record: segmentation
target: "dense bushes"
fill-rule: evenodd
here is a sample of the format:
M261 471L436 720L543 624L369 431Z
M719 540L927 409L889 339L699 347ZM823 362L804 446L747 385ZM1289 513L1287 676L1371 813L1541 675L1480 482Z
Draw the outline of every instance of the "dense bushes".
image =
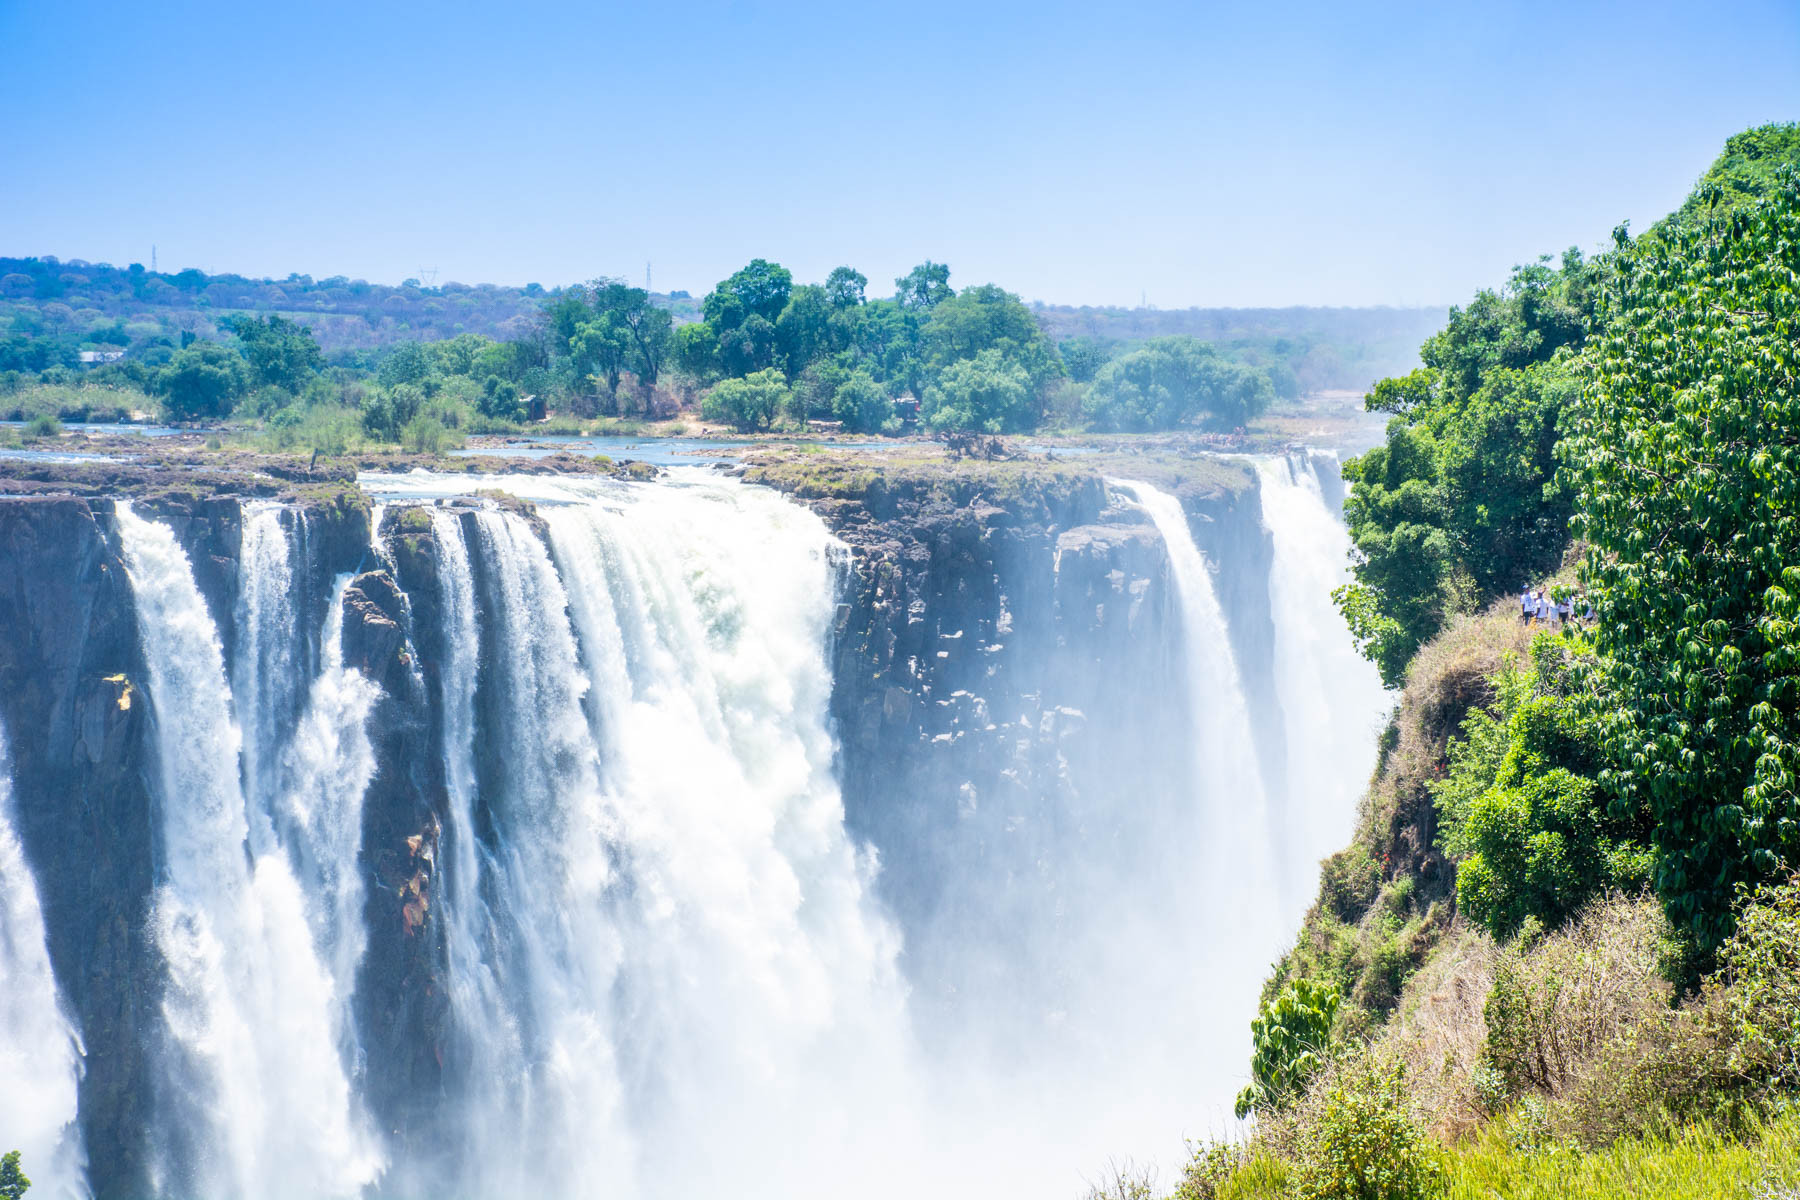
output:
M1592 668L1592 654L1580 639L1545 635L1534 640L1530 665L1521 669L1511 657L1492 678L1498 695L1492 707L1472 709L1463 722L1463 739L1449 744L1447 776L1432 785L1445 853L1458 862L1457 893L1460 912L1499 937L1510 936L1531 918L1555 927L1599 892L1643 887L1649 876L1648 832L1633 814L1622 820L1609 815L1598 779L1603 764L1599 720L1582 686Z

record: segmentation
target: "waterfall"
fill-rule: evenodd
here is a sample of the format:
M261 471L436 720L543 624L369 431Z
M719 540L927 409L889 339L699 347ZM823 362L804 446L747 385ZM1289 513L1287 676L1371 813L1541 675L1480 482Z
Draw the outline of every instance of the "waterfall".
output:
M1270 588L1276 634L1275 670L1286 735L1288 793L1279 801L1278 842L1284 863L1283 928L1295 927L1315 894L1318 862L1350 841L1358 799L1373 768L1377 735L1391 705L1375 667L1358 653L1330 596L1333 589L1349 581L1349 535L1326 502L1310 454L1254 460L1260 477L1263 520L1274 544Z
M770 493L716 482L710 486L582 489L540 509L545 537L523 516L489 507L432 510L444 634L440 674L448 806L443 907L459 1061L454 1064L467 1187L502 1193L579 1194L601 1178L619 1196L687 1196L711 1189L781 1197L812 1189L822 1174L851 1171L898 1133L912 1096L900 1077L904 1022L894 934L866 897L870 865L844 834L826 711L832 681L823 650L833 602L833 543L818 518Z
M1267 797L1255 755L1249 712L1225 617L1214 586L1211 568L1197 545L1178 498L1147 483L1113 479L1110 484L1129 492L1154 523L1165 544L1180 606L1193 729L1196 791L1207 814L1206 871L1220 879L1228 878L1235 894L1260 898L1252 907L1260 910L1274 877Z
M275 826L266 810L248 801L240 770L241 732L235 719L219 636L193 578L189 562L168 527L141 518L125 503L115 511L122 552L132 585L155 718L161 829L151 927L168 968L161 1008L167 1034L153 1185L160 1196L322 1197L355 1195L375 1177L380 1161L353 1097L341 1050L342 998L313 932L308 899L317 881L299 879L283 847L258 848L251 827Z
M0 1089L0 1150L20 1150L22 1170L33 1180L33 1195L72 1200L87 1196L84 1149L76 1121L83 1052L80 1041L64 1009L47 950L45 925L33 876L14 827L10 750L0 729L0 1077L5 1083Z

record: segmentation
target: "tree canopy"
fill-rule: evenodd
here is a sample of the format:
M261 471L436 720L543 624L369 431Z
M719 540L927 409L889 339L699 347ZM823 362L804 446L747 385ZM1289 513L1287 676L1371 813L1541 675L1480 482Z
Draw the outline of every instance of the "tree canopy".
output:
M1796 337L1794 296L1800 295L1800 172L1787 167L1763 201L1734 209L1722 188L1703 186L1694 219L1683 220L1618 261L1563 458L1578 499L1575 529L1590 543L1583 572L1598 594L1597 642L1611 692L1606 730L1618 807L1647 806L1659 850L1655 881L1671 917L1705 949L1729 934L1735 889L1764 882L1800 859L1800 345Z

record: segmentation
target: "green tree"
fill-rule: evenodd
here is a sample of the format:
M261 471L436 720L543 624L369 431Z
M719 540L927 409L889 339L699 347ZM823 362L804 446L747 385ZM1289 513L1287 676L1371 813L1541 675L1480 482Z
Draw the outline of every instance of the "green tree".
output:
M865 370L857 370L838 386L832 398L832 414L848 429L860 432L892 432L900 427L893 402L886 390Z
M1252 1024L1253 1041L1252 1082L1236 1098L1235 1111L1240 1120L1255 1112L1278 1112L1297 1097L1327 1060L1332 1025L1342 998L1335 986L1302 977L1290 981L1274 999L1264 1005Z
M752 259L746 267L723 280L700 301L700 312L715 332L722 336L756 316L773 328L794 289L794 276L785 266L762 259Z
M516 384L491 375L484 381L482 393L477 401L477 407L486 416L499 420L518 421L524 418L523 406L519 389ZM402 425L410 418L409 414L401 420Z
M235 316L220 322L237 336L243 356L258 384L276 387L297 395L313 375L323 368L323 357L310 329L280 316L272 314L265 317Z
M1800 292L1800 172L1788 167L1761 203L1682 221L1620 259L1564 455L1578 497L1576 528L1590 543L1583 574L1598 596L1597 642L1613 703L1606 730L1618 811L1647 808L1657 842L1656 888L1672 921L1707 952L1731 933L1736 889L1763 883L1800 860L1800 451L1800 343L1792 333L1793 297Z
M616 403L619 383L631 351L631 336L616 312L606 312L579 324L569 342L570 356L579 375L595 378L603 386L606 397Z
M652 303L649 292L615 279L598 279L589 286L590 306L603 325L623 341L622 365L634 373L645 389L653 388L661 374L668 352L673 329L670 313ZM617 380L615 376L609 390L615 389Z
M1089 383L1110 357L1108 349L1096 339L1083 336L1064 338L1059 344L1058 348L1069 377L1079 383Z
M987 349L970 359L954 362L927 388L920 409L922 419L934 430L974 431L995 434L1030 429L1037 417L1030 376L1022 366L1004 357L998 349Z
M706 420L730 424L740 431L766 430L778 413L784 411L791 399L791 394L780 372L771 368L758 371L740 379L727 379L713 387L702 400L702 414Z
M1062 374L1061 358L1029 309L1014 295L994 284L977 286L933 303L920 331L921 347L927 379L939 377L952 364L972 359L988 349L998 351L1002 357L1024 369L1034 393ZM1034 411L1029 424L1036 424L1037 415Z
M792 288L788 302L777 320L775 329L780 360L790 378L798 375L816 360L832 351L832 319L834 312L825 288L817 285L802 285Z
M956 294L949 284L950 271L947 265L928 260L914 268L906 276L895 278L895 300L901 307L926 311Z
M1084 407L1089 421L1097 428L1111 430L1168 430L1193 421L1225 429L1237 428L1266 409L1274 394L1264 371L1221 359L1211 346L1190 336L1156 337L1108 362L1097 370Z
M20 1151L13 1150L0 1157L0 1200L19 1200L31 1185L31 1181L23 1174L20 1163Z
M1592 666L1592 650L1577 640L1543 634L1533 642L1531 666L1522 669L1509 659L1492 681L1498 697L1488 709L1472 709L1463 722L1461 739L1449 743L1447 776L1430 785L1439 816L1439 840L1446 854L1457 863L1458 911L1499 938L1513 936L1530 916L1553 928L1575 914L1597 894L1613 890L1638 891L1650 880L1649 831L1638 814L1610 815L1599 781L1604 764L1601 731L1586 689Z
M863 274L847 266L840 266L832 271L827 278L824 287L827 299L833 308L839 309L852 308L865 303L867 279Z
M163 394L165 411L170 418L179 421L227 417L245 389L248 374L243 360L233 349L210 342L197 342L177 352L158 378L158 386Z
M1448 325L1420 350L1425 366L1407 375L1378 382L1364 401L1368 410L1392 413L1384 444L1345 464L1344 475L1351 485L1344 509L1354 547L1354 582L1333 593L1363 653L1377 663L1388 686L1398 686L1416 650L1456 614L1473 611L1498 595L1540 579L1558 565L1567 542L1571 496L1558 481L1556 448L1577 388L1570 357L1585 342L1606 268L1571 249L1554 270L1546 260L1516 269L1504 290L1480 292L1467 309L1452 309Z
M422 342L404 341L394 346L382 360L376 374L377 383L387 387L402 384L420 385L435 372L435 355Z

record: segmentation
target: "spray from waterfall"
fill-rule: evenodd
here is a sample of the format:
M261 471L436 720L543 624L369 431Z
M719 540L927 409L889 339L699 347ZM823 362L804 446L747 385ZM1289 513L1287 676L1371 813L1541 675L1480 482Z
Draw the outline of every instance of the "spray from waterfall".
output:
M4 730L0 728L0 1081L0 1135L6 1150L20 1150L23 1168L33 1181L33 1193L62 1200L78 1200L89 1195L85 1180L86 1157L76 1118L83 1052L79 1038L64 1009L48 954L44 922L34 878L15 830L11 761Z
M1257 459L1264 524L1274 542L1269 594L1274 611L1276 684L1281 703L1288 753L1286 795L1277 799L1278 843L1285 860L1282 929L1295 928L1314 895L1319 860L1345 844L1353 831L1357 800L1373 768L1377 735L1392 703L1373 664L1356 652L1330 594L1348 579L1349 534L1325 501L1311 454Z
M155 1140L155 1191L164 1196L330 1197L355 1195L375 1177L381 1161L352 1092L341 1050L342 998L309 921L308 893L317 891L317 879L300 879L280 844L258 849L251 830L275 824L259 805L253 811L240 777L240 736L218 635L184 553L167 527L141 518L125 503L115 511L122 553L132 583L156 727L162 836L151 924L168 971L162 1003L167 1042Z

